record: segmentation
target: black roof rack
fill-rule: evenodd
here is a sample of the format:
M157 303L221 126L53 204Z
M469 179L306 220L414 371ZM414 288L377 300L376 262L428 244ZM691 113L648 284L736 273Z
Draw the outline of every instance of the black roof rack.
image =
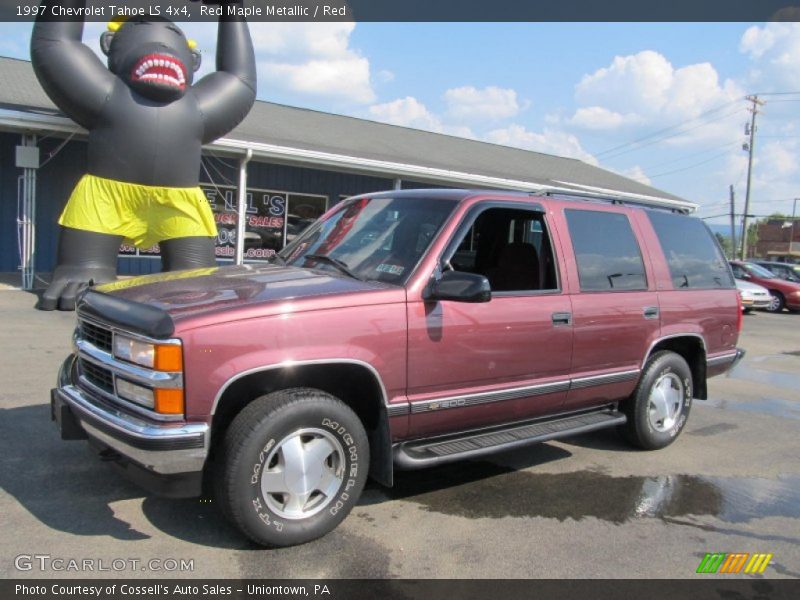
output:
M529 192L530 196L542 196L602 201L609 202L615 204L621 204L663 209L686 214L692 213L699 207L695 204L685 201L611 191L577 190L566 187L545 187Z

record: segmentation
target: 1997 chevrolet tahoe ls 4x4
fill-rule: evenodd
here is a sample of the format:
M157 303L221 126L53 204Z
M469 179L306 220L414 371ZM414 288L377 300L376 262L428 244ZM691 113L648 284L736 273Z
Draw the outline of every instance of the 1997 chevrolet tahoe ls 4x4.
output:
M352 198L331 209L268 264L179 271L102 285L85 291L78 304L74 355L65 362L52 396L53 414L65 439L84 438L146 488L171 496L199 495L204 474L225 514L252 540L271 547L297 544L322 536L340 523L357 502L368 475L391 486L394 468L415 469L613 426L639 448L654 449L668 446L684 428L694 398L706 398L706 378L726 371L743 355L737 347L742 312L730 268L705 224L674 209L554 194L417 190L377 193Z

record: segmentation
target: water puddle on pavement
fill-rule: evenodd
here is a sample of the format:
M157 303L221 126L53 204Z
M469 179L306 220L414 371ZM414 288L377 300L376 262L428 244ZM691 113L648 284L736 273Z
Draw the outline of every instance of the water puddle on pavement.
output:
M635 476L617 477L593 471L583 471L559 474L520 471L488 462L467 462L461 464L410 473L398 473L394 489L383 492L391 499L406 499L419 504L429 511L472 518L541 517L561 520L593 517L615 523L622 523L634 518L646 517L665 518L692 515L710 515L727 522L738 523L771 516L800 518L800 477L773 479L753 478L704 477L693 475Z
M745 364L739 364L734 370L730 372L729 377L733 379L740 379L793 390L796 395L800 387L800 374L796 373L776 371L754 368Z
M729 400L712 398L706 401L702 401L704 405L710 406L715 408L728 409L760 413L783 418L800 419L800 401L795 401L778 398L763 398L749 401Z

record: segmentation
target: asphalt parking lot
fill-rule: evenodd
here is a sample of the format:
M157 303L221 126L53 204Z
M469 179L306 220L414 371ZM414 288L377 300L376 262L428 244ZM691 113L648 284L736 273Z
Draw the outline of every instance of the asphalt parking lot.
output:
M254 546L224 521L213 502L148 497L91 454L85 442L62 442L49 418L49 395L60 361L68 352L74 314L33 311L35 296L19 291L0 291L0 345L2 349L0 401L0 512L3 516L1 577L180 577L337 578L602 577L691 578L706 552L766 552L774 555L763 576L800 578L800 315L747 314L741 344L749 353L731 376L710 380L710 401L695 403L686 429L675 445L658 452L632 451L608 431L427 471L400 474L392 491L370 483L359 505L338 529L321 540L286 550L265 550ZM51 559L102 559L107 568L115 558L126 562L123 570L76 572L39 568ZM171 560L191 562L192 571L165 571Z

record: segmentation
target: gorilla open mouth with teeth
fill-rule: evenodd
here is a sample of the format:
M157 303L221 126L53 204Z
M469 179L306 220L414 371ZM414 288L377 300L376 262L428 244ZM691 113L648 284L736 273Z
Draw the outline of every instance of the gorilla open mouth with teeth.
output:
M130 75L131 82L135 84L143 84L163 86L184 90L186 86L186 70L183 63L171 56L163 54L150 54L141 58L134 68Z

